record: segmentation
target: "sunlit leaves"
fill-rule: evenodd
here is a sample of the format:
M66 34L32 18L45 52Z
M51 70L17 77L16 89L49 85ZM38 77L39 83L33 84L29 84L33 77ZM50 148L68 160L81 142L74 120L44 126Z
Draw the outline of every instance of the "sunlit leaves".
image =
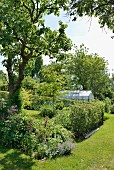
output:
M74 20L76 20L79 15L81 17L85 15L98 17L99 18L99 22L102 28L103 27L106 25L106 26L113 31L114 31L114 14L113 16L114 10L114 1L104 0L91 0L87 1L83 0L71 0L71 2L70 11L69 11L71 16L74 16Z

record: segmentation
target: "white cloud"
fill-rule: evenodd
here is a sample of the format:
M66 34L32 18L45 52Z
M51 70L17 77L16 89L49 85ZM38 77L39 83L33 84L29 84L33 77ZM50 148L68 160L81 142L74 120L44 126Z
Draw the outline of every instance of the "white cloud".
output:
M105 60L107 60L109 64L109 67L108 67L110 71L113 69L114 69L114 56L113 52L114 46L114 39L111 38L112 34L112 32L105 28L106 29L101 29L99 23L98 25L98 20L95 18L93 18L91 22L89 20L89 23L87 18L85 18L83 19L79 20L74 23L69 23L69 27L67 31L68 36L70 36L70 37L77 46L83 43L87 48L89 48L90 53L96 53L100 56L105 58ZM70 31L71 30L73 31Z

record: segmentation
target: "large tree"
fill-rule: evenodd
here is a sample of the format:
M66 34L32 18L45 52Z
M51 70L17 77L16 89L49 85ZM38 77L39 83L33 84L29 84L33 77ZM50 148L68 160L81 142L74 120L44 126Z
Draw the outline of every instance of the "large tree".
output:
M53 31L48 27L45 26L45 18L44 20L45 15L49 15L52 13L55 15L59 15L60 9L66 10L67 6L68 0L26 0L1 0L0 3L0 39L1 49L0 53L5 57L3 63L6 68L8 73L9 83L9 93L10 99L15 95L20 88L23 78L24 80L25 69L30 59L35 58L42 55L47 55L51 57L58 57L62 53L69 50L71 47L71 40L66 37L65 30L66 26L61 21L59 24L59 29ZM12 100L14 104L16 104L16 100Z
M111 30L114 32L114 0L86 0L88 1L84 0L71 0L70 12L71 13L69 14L74 16L74 20L76 20L79 15L81 17L85 15L92 17L91 16L97 17L99 18L99 22L101 26L102 27L106 26L105 25Z
M84 90L92 90L95 96L99 98L103 98L102 97L107 90L108 86L109 86L110 82L109 76L107 68L107 62L101 57L96 54L90 54L89 55L88 50L83 44L79 47L81 48L76 47L75 52L75 53L70 56L70 57L66 62L67 67L67 71L70 75L72 79L70 80L74 83L72 84L74 88L75 89L80 88Z

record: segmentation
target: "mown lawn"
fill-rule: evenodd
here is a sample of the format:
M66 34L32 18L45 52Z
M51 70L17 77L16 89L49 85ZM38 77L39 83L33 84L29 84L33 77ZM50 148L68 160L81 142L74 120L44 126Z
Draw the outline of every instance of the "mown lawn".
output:
M105 121L104 125L101 127L99 131L98 131L89 138L82 142L78 143L76 148L73 151L71 155L51 160L40 160L40 161L32 159L31 158L12 149L6 149L2 147L0 147L0 170L114 170L114 115L109 115L109 119Z

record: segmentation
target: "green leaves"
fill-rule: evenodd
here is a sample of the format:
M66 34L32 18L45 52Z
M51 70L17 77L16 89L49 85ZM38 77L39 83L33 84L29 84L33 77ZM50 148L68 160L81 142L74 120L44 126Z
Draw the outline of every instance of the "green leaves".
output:
M48 27L45 26L45 23L44 16L50 14L59 15L60 9L66 10L68 5L68 0L63 1L49 0L41 0L43 1L35 0L10 0L12 1L6 0L1 0L0 5L0 43L2 46L0 53L6 58L4 64L6 66L8 73L9 79L10 95L20 88L22 80L24 79L25 71L26 73L30 72L30 70L31 66L26 68L26 67L28 63L32 58L36 58L43 55L47 55L52 58L55 57L57 58L60 54L64 52L64 53L70 49L71 49L71 40L66 36L65 31L66 25L64 25L61 21L59 30L55 30L53 31ZM13 78L16 77L16 79Z
M78 49L76 46L75 53L70 56L67 60L66 63L66 67L69 75L70 74L72 78L72 81L74 89L79 89L81 88L85 90L89 90L91 89L96 97L100 97L100 94L103 94L106 89L109 85L110 82L108 73L107 68L107 62L103 59L105 58L100 57L96 54L88 54L88 49L82 45Z
M69 10L70 14L70 15L74 17L74 20L76 20L77 16L80 16L81 17L85 15L98 17L99 18L99 22L102 28L103 27L106 25L109 29L113 31L114 29L114 20L113 11L114 3L113 1L103 0L90 0L92 1L79 0L75 1L73 0L71 1L70 12Z

